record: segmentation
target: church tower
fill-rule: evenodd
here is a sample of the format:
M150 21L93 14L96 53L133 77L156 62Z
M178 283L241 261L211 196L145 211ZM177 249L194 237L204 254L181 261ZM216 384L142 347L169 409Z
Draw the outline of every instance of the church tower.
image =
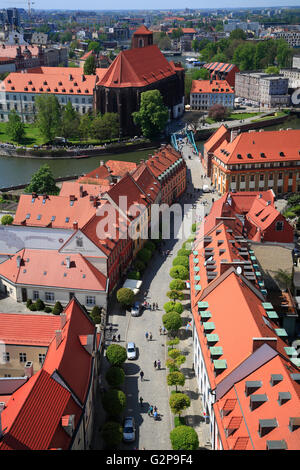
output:
M148 28L143 25L136 31L134 33L132 38L131 49L135 48L139 48L146 47L152 45L153 45L153 35L152 31L149 31Z

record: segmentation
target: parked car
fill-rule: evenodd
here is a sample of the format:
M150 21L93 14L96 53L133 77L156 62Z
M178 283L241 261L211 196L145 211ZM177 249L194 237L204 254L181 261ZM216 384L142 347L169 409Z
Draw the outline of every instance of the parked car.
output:
M132 307L131 310L131 315L134 316L139 316L142 311L142 307L143 309L141 302L136 301Z
M127 342L127 347L126 349L127 353L127 357L129 360L134 359L136 359L136 350L135 343L133 342L129 342L128 344Z
M131 442L135 441L135 421L133 417L125 417L123 424L123 438L124 442Z

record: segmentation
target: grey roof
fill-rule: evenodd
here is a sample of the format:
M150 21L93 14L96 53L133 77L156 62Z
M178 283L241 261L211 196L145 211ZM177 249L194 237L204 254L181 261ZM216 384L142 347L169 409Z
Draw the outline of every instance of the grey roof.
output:
M285 440L268 440L267 443L267 450L283 450L287 449L287 445Z
M269 399L268 398L266 394L252 394L250 397L250 401L253 402L265 402Z

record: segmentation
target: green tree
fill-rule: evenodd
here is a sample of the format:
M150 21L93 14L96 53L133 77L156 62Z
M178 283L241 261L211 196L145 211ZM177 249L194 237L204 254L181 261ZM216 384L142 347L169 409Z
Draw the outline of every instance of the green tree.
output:
M100 46L99 42L95 41L90 41L88 45L88 51L95 51L93 52L98 53L100 50Z
M25 128L24 124L21 120L20 116L17 114L15 110L14 110L10 112L8 117L8 121L6 125L6 129L7 133L12 140L18 143L20 143L22 140L25 134Z
M111 366L107 371L105 376L106 380L111 387L116 388L120 387L124 382L125 378L125 374L124 370L120 367L115 366Z
M175 266L173 266L170 271L170 276L175 279L178 279L185 280L189 279L189 272L187 268L183 266L179 265Z
M180 291L185 289L186 287L186 283L182 280L179 279L175 279L171 281L169 286L171 290L173 290Z
M90 314L91 319L92 319L95 324L100 324L101 322L101 310L99 306L94 306Z
M265 69L265 73L272 75L273 74L279 74L280 70L279 67L275 66L269 66Z
M96 60L94 55L90 55L85 61L84 66L84 75L95 75L96 69Z
M189 258L185 256L177 256L173 261L173 266L183 266L187 268L189 268Z
M80 121L78 129L79 135L82 140L87 140L89 139L93 120L93 116L87 113L80 116Z
M117 299L120 304L124 306L127 306L132 305L134 298L134 293L131 289L127 288L120 288L117 292Z
M107 348L106 355L107 359L112 366L119 366L123 363L124 363L127 357L126 349L124 347L117 344L112 344Z
M168 313L172 311L174 311L180 314L184 311L182 304L179 302L175 302L169 301L164 304L164 309L166 313Z
M191 401L190 403L190 398L186 395L182 393L176 393L172 394L169 400L170 407L172 412L175 414L180 415L182 411L190 407Z
M62 314L63 309L62 304L58 301L57 301L54 306L52 313L55 315L60 315L61 312Z
M8 214L4 215L3 215L1 219L1 224L4 225L8 225L12 224L13 220L14 220L13 216L12 216Z
M102 437L106 444L109 448L114 448L118 446L122 441L123 435L123 429L119 422L113 421L108 421L103 425L102 432L101 430Z
M61 123L61 133L63 137L68 138L77 138L79 134L79 130L80 120L79 113L76 112L72 105L71 101L68 101L68 102L64 109L63 108Z
M177 386L184 386L185 382L185 378L184 374L178 371L173 371L175 372L170 372L167 376L167 384L170 386L175 386L176 388L176 393L177 391Z
M32 177L29 185L25 188L24 193L32 193L34 192L38 194L42 194L55 195L59 193L59 188L56 186L54 178L50 168L47 164L43 164L39 169Z
M245 40L247 37L246 33L241 29L237 28L238 29L233 30L230 34L229 38L232 40L233 39L241 39Z
M117 416L119 415L125 410L126 406L126 396L123 391L116 389L111 389L109 390L103 394L102 398L102 402L104 410L111 416Z
M132 113L134 123L140 127L142 132L144 136L150 138L158 136L165 128L169 119L169 115L168 108L164 105L162 96L159 90L149 90L141 94L141 102L139 111Z
M43 137L47 140L53 140L54 137L58 135L61 127L61 109L58 101L56 96L52 95L42 95L37 97L35 101L37 112L36 125L40 132Z
M170 433L170 438L173 450L197 450L199 447L199 441L198 436L196 432L191 426L182 425L174 428Z
M169 312L164 314L162 318L163 324L167 330L171 335L174 335L182 325L182 320L180 316L180 314L175 311L171 311Z
M171 290L166 293L167 297L174 301L177 300L183 300L184 298L184 294L180 291L175 290Z
M137 258L146 264L151 260L152 256L152 252L148 249L146 248L142 248L137 254Z
M179 344L179 339L180 338L176 337L171 340L167 341L167 344L169 347L170 345L173 350L173 346Z

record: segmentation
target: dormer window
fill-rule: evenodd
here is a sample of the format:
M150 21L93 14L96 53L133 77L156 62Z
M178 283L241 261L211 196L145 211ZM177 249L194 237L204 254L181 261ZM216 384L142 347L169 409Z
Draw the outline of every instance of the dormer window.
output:
M58 83L59 86L62 86L62 82L60 80Z
M47 85L47 81L44 81L43 84L46 85Z
M89 90L87 89L86 88L85 93L89 93Z

